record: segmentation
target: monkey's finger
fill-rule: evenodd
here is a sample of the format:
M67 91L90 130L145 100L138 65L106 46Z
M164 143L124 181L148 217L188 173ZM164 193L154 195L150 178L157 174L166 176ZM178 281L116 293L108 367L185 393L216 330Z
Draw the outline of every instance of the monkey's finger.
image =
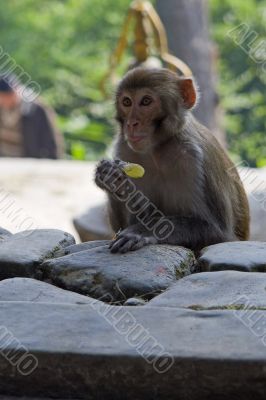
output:
M106 173L108 170L109 172L112 167L113 169L113 163L112 161L103 159L103 160L100 161L97 167L97 170L101 172Z
M118 229L120 230L116 233L114 238L109 245L109 248L111 248L114 243L119 239L123 238L126 236L123 233L122 229Z
M104 187L102 175L98 172L96 172L95 177L95 181L98 186L103 187Z
M115 240L115 241L111 243L110 248L111 253L117 253L122 245L126 242L128 241L127 237L122 237Z
M142 238L132 245L131 250L134 251L139 249L143 247L147 244L146 240L143 238Z
M124 163L123 161L119 159L115 159L114 162L116 165L120 167L125 165L125 161Z
M138 238L133 238L135 239L130 239L124 244L120 247L119 252L121 253L125 253L129 251L134 250L134 246L136 245L139 240Z

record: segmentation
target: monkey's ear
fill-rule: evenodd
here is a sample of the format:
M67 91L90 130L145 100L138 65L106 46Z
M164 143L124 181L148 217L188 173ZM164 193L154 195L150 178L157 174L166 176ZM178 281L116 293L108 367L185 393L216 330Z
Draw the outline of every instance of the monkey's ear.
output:
M178 81L178 86L181 97L183 100L183 104L186 109L190 109L193 108L196 103L197 99L197 92L192 78L180 78Z

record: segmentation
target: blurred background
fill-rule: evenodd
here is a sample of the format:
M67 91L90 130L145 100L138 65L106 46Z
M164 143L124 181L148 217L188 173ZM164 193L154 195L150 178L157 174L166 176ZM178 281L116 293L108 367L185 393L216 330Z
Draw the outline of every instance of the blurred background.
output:
M194 112L198 119L208 126L240 167L240 173L247 191L251 208L251 239L266 240L266 167L266 93L265 89L266 77L266 0L155 0L150 2L123 0L0 0L0 165L0 225L14 232L39 227L51 227L69 231L82 241L109 238L111 234L104 215L104 194L94 184L93 177L96 160L108 153L115 130L112 97L116 83L130 67L141 64L166 66L184 74L194 73L202 97ZM1 77L6 70L16 75L21 85L29 88L29 82L39 97L31 101L20 101ZM24 100L30 100L31 91L24 93Z
M6 52L40 85L42 100L57 111L56 124L65 137L65 157L74 160L95 160L103 155L111 141L114 132L112 103L99 88L102 79L110 66L110 54L116 47L125 17L130 4L129 0L30 0L1 0L0 27L0 46ZM245 160L250 167L260 167L266 165L266 146L265 139L266 117L265 96L266 66L248 54L252 45L262 42L260 60L266 62L266 36L265 32L266 14L265 0L212 0L208 2L200 0L160 0L152 2L158 12L167 32L170 52L180 58L188 64L196 76L202 95L202 102L208 103L208 107L202 114L202 121L220 131L218 135L223 142L225 133L228 150L235 161ZM117 71L118 76L125 70L133 56L129 32L129 44ZM243 32L229 33L241 24L247 24L249 31L244 32L248 35L253 31L257 34L253 44L254 34L247 38L244 44L239 46L238 33L243 40Z

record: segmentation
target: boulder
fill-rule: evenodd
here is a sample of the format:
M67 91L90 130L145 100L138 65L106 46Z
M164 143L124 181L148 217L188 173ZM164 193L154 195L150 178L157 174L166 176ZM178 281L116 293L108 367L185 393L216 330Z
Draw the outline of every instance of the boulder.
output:
M74 247L72 247L72 253L64 256L48 260L40 266L40 274L43 280L47 280L63 288L85 294L98 299L105 297L107 302L115 302L119 301L123 302L130 297L141 297L145 299L149 299L163 291L179 278L191 273L195 261L193 253L189 250L178 246L162 245L147 246L137 251L124 254L111 254L108 245L109 242L104 241L102 242L93 242L85 244L86 250L83 251L73 252Z
M201 254L198 260L197 268L201 271L210 271L233 270L252 272L266 272L266 242L238 241L240 242L231 242L221 243L204 248L201 252Z
M112 238L114 234L111 229L108 223L107 215L106 210L107 204L101 204L96 206L92 207L85 213L81 215L74 218L73 223L79 235L82 242L97 240L103 240Z
M173 284L170 288L147 303L145 307L168 307L185 308L197 310L242 309L248 308L257 309L266 309L266 298L265 294L266 282L266 274L258 273L253 273L234 271L223 271L219 272L207 272L194 274L186 277Z
M39 229L35 230L23 231L10 236L6 235L0 243L0 280L15 277L34 277L38 276L37 266L45 260L54 256L54 253L64 247L75 243L73 236L63 231L52 229Z

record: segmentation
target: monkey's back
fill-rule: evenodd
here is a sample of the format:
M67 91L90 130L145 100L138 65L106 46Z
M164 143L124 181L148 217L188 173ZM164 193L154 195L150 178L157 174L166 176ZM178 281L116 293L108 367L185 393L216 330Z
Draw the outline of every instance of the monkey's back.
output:
M210 131L199 123L198 124L198 131L204 145L205 149L204 153L206 154L205 165L205 173L207 180L211 180L212 185L220 186L220 196L224 198L224 202L229 202L232 211L233 225L234 233L239 240L248 240L249 236L249 232L250 218L248 201L242 181L234 164L229 157L218 141ZM215 162L215 167L213 167L213 162Z

